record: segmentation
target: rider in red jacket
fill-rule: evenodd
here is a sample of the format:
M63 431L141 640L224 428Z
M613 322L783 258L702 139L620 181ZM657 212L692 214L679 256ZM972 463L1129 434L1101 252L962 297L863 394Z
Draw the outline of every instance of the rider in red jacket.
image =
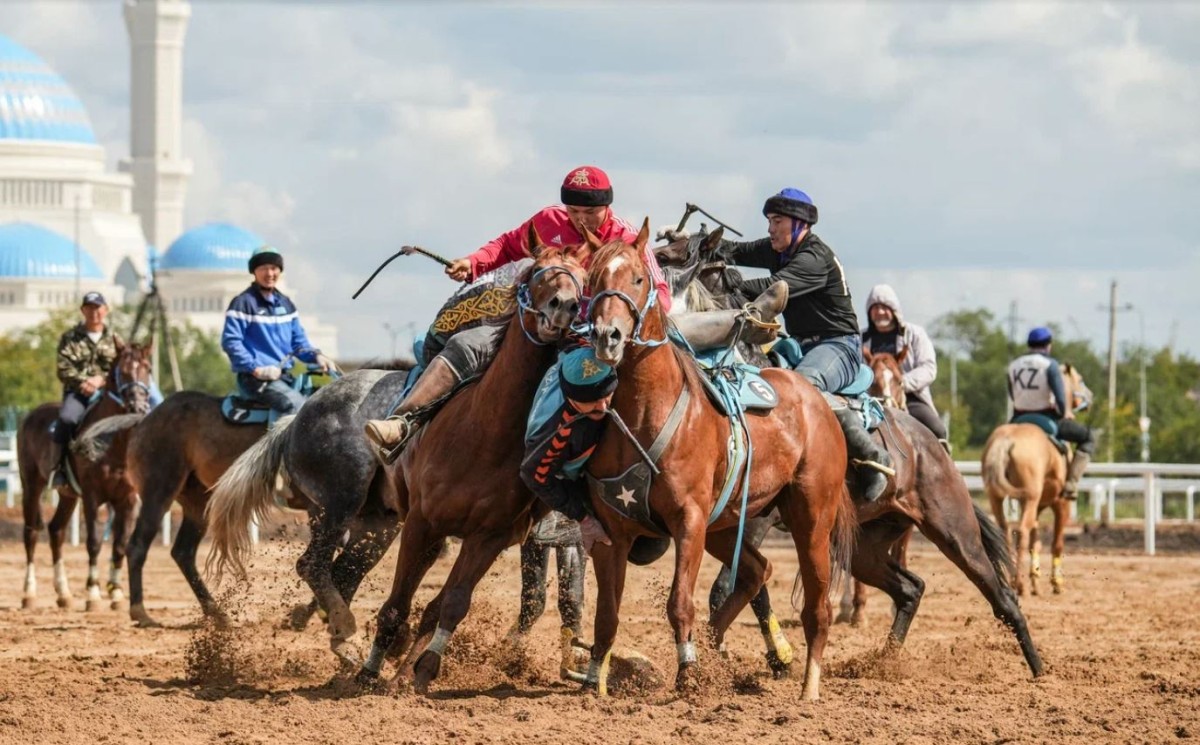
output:
M595 166L581 166L568 173L561 186L562 205L546 207L517 228L501 235L468 256L452 261L445 273L453 279L472 282L504 266L531 256L528 245L528 225L532 222L540 239L547 245L574 246L585 242L584 231L589 230L602 241L623 240L633 244L638 231L612 212L613 191L608 176ZM485 324L454 333L439 353L433 358L409 394L386 420L369 420L365 426L365 434L391 462L400 453L403 444L418 430L419 423L411 416L412 412L446 395L460 382L481 373L493 359L501 340L504 328L502 324ZM646 246L645 260L658 292L658 300L665 311L670 309L669 287L652 251Z

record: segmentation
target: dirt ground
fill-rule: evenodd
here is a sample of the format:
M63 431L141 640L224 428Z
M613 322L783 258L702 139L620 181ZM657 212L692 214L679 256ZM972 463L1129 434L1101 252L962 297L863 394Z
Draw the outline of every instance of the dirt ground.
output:
M135 630L121 611L82 611L86 556L81 547L67 554L77 607L61 611L54 604L49 554L43 541L38 560L40 608L20 610L24 560L19 541L0 539L0 743L216 743L598 742L613 743L721 742L1164 742L1200 737L1200 557L1190 555L1150 557L1079 547L1067 558L1068 594L1026 598L1022 606L1051 673L1032 681L1014 639L996 623L983 599L949 563L926 545L914 545L910 566L927 580L927 592L905 650L888 658L878 654L890 619L890 602L873 591L866 628L835 627L827 653L821 703L801 703L799 679L772 680L762 662L760 637L748 611L730 633L731 659L701 650L705 681L700 692L681 698L667 688L598 699L557 680L557 620L553 586L547 612L535 628L524 664L515 666L497 650L517 611L517 551L509 550L477 591L475 606L456 636L430 696L359 694L328 652L324 627L315 619L303 633L281 629L280 621L291 604L307 599L291 569L302 544L275 540L259 547L249 596L239 596L239 624L227 635L196 625L198 608L166 549L156 544L148 561L146 606L166 628ZM630 569L617 646L641 650L668 681L674 677L674 649L664 611L670 564L668 556L653 567ZM394 567L394 548L367 581L353 607L364 629L382 601ZM796 561L788 549L769 550L777 570L771 586L781 617L791 617L788 597ZM449 569L444 558L428 578L417 601L425 602ZM701 576L705 591L717 568L709 562ZM802 648L802 632L789 628L793 643Z

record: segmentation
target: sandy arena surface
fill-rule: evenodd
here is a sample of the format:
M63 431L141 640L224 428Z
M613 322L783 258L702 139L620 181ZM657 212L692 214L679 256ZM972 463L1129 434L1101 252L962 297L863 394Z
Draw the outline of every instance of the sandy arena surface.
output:
M20 610L24 554L9 524L0 543L0 743L255 743L558 742L650 743L671 742L1168 742L1200 736L1200 559L1194 555L1149 557L1111 552L1067 555L1068 594L1027 598L1022 605L1051 674L1032 681L1014 639L994 621L984 600L946 560L925 545L914 545L911 565L927 582L927 592L905 650L887 659L878 655L890 617L890 602L872 591L867 628L835 627L827 653L821 703L801 704L799 679L772 680L761 660L761 639L748 610L731 631L729 661L702 649L705 682L698 693L682 698L665 688L599 700L557 680L557 620L553 586L547 612L535 628L525 664L514 667L496 650L517 613L517 551L508 551L477 591L475 606L452 643L443 672L427 699L410 693L359 695L328 652L324 626L315 619L303 633L281 629L280 621L291 604L306 599L291 568L302 544L277 540L261 545L253 564L251 593L239 600L239 625L226 636L196 625L198 608L166 549L156 543L147 566L147 608L166 628L134 629L122 611L83 611L84 548L69 549L68 560L77 606L67 611L55 607L48 547L43 540L38 556L40 607ZM643 651L668 681L674 678L674 649L664 611L670 568L669 556L653 567L630 571L617 646ZM366 628L390 584L395 548L366 581L352 609ZM768 552L777 567L771 586L780 616L792 617L787 599L795 566L794 554L782 547ZM426 602L449 569L444 558L426 580L417 602ZM710 561L701 576L705 592L717 569ZM802 646L801 631L790 628L792 643Z

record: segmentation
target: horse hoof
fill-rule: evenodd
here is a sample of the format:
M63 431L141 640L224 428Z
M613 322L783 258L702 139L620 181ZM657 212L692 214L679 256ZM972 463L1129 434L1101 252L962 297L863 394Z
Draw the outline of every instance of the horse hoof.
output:
M1053 594L1063 594L1065 588L1062 583L1054 583L1052 586Z
M775 651L769 651L766 655L767 664L772 673L773 678L777 680L790 678L791 664L783 662Z
M361 691L369 693L383 693L387 691L387 685L379 673L371 671L365 668L360 668L354 679L354 683Z
M59 596L56 600L57 607L61 609L67 609L69 610L72 606L72 598L70 597Z
M442 660L441 655L427 650L418 659L414 667L414 676L413 685L416 692L421 695L427 695L430 683L439 675Z
M346 639L331 641L331 651L340 661L351 666L361 666L363 659L361 650L352 640Z
M120 598L115 598L110 601L110 609L114 611L124 611L128 609L129 605L128 600L122 597Z
M865 613L857 612L851 616L850 625L852 628L861 629L867 626Z
M137 628L161 628L161 624L156 621L147 613L142 604L130 605L129 611L131 619Z
M22 610L31 610L37 608L37 598L35 597L27 596L22 598Z
M97 612L105 609L105 603L100 599L89 598L86 602L85 607L86 612Z
M304 631L315 612L309 604L301 604L293 607L289 614L287 619L284 624L284 628L297 632Z
M675 688L677 692L686 694L696 692L699 688L699 677L696 662L680 666L676 677Z
M838 613L833 622L835 624L848 624L852 622L852 614L848 611L843 610Z

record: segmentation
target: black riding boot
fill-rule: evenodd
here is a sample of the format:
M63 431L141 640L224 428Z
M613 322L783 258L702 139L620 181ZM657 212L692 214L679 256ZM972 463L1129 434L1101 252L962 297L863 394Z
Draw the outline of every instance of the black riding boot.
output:
M59 421L52 437L49 450L50 464L53 471L53 477L50 487L54 489L68 485L68 479L66 473L66 456L67 448L66 444L69 440L69 435L64 437L60 430L66 429L66 425Z
M846 440L848 453L857 473L861 496L867 502L875 502L884 492L888 486L887 476L894 475L890 455L873 441L864 426L860 413L844 405L834 409Z

